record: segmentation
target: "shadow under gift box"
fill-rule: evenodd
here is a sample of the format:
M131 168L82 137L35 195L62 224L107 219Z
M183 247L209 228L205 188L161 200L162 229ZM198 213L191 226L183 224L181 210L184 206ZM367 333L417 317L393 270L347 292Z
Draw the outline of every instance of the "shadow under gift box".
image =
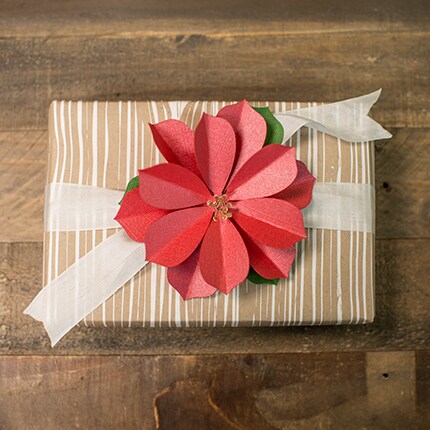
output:
M185 300L167 283L166 268L150 263L105 302L83 320L83 324L127 327L132 326L152 327L156 326L189 327L335 324L350 324L372 322L374 317L374 233L358 231L340 231L307 227L307 238L297 244L297 255L288 279L281 279L277 285L256 285L246 281L228 295L219 292L208 298ZM179 119L195 130L203 112L215 115L224 106L233 102L200 101L196 102L59 102L52 102L49 119L49 158L47 183L73 183L124 190L129 180L136 175L138 170L164 161L153 141L148 123L156 123L170 118ZM350 143L315 130L304 127L286 143L296 148L297 158L303 161L319 182L333 182L360 183L374 185L374 142ZM77 260L119 229L108 229L95 231L67 232L44 232L44 285L59 275ZM249 102L253 106L269 106L273 113L316 105L315 103L265 102Z

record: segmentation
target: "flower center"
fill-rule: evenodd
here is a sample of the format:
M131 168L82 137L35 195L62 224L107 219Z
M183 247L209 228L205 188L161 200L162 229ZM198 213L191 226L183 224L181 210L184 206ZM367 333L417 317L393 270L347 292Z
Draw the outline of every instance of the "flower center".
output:
M214 195L213 197L214 201L210 200L206 204L214 209L213 221L217 221L220 219L225 220L232 217L232 213L228 210L233 206L228 200L227 194L220 195Z

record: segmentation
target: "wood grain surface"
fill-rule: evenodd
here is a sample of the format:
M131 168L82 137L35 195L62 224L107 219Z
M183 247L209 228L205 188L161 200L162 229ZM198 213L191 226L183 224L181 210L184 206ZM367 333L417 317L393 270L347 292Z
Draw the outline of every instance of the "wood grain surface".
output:
M0 429L56 429L60 428L135 429L427 429L430 421L430 273L430 168L430 3L426 0L326 0L218 0L184 0L180 2L151 0L38 0L2 0L0 10ZM43 203L47 149L47 113L52 99L114 100L141 99L274 99L331 101L370 92L382 86L383 94L371 114L394 134L392 141L376 143L377 240L376 245L376 321L365 326L148 330L75 328L52 350L42 326L21 313L41 287Z
M428 362L430 355L422 351L370 352L244 355L113 357L0 357L0 371L4 377L0 380L0 427L9 429L40 428L33 423L43 423L46 430L65 428L127 429L173 429L178 430L201 429L209 430L288 429L296 430L329 428L344 429L424 429L430 418L428 411Z
M0 129L46 129L48 105L52 99L114 100L231 99L319 101L336 100L366 93L382 87L384 92L374 112L376 119L388 127L418 127L427 125L430 121L428 75L430 53L429 6L427 1L364 1L354 6L353 1L331 0L326 2L281 0L270 2L240 0L216 2L188 0L175 6L154 0L144 2L129 0L124 3L113 0L67 1L57 5L52 0L37 2L8 0L0 5L0 62L2 66L0 109Z

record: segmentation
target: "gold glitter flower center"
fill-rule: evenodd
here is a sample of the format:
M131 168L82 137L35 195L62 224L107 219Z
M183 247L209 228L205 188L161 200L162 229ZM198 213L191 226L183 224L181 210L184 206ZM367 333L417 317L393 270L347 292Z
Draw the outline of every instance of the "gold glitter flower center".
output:
M233 206L228 200L227 194L220 195L214 195L213 198L215 200L209 200L206 204L214 209L213 221L217 221L220 219L225 220L232 217L232 214L229 209Z

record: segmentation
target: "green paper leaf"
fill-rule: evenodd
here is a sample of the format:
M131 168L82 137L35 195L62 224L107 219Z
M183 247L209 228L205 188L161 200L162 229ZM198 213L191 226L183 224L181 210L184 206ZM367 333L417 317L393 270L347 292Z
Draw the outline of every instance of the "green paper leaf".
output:
M124 194L125 197L125 194L134 189L139 187L139 176L135 176L137 177L133 177L128 183ZM121 201L119 203L120 206L122 202L122 198Z
M253 109L261 115L265 119L267 127L267 132L265 141L264 145L266 145L274 143L281 144L284 136L284 130L282 125L269 109L271 108L267 107L253 107Z
M251 267L250 266L250 270L247 279L251 282L255 284L266 284L277 285L279 278L273 279L268 279L264 278L260 275Z

